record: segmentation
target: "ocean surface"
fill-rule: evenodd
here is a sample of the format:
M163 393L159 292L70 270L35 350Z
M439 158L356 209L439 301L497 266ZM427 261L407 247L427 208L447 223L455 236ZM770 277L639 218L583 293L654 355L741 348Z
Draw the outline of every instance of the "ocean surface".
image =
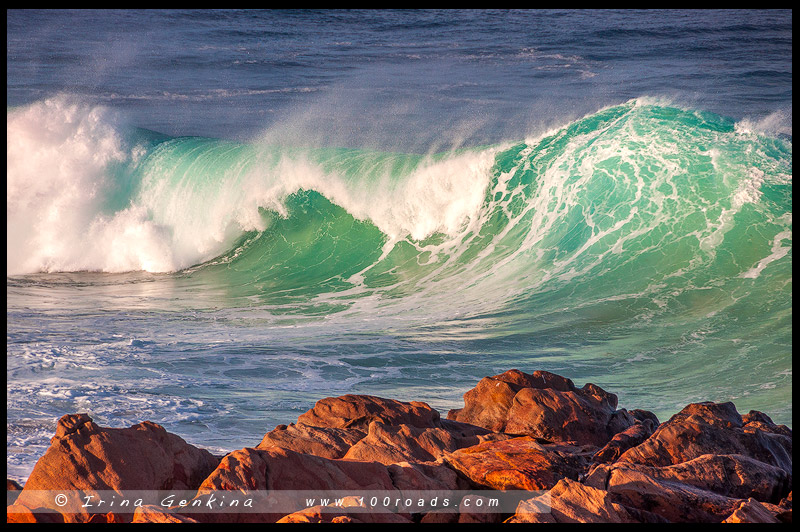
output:
M100 425L122 427L150 419L190 442L219 453L256 444L277 424L289 423L323 397L355 393L427 402L445 415L480 378L510 369L547 370L618 393L620 407L652 409L663 421L691 401L733 401L741 413L758 409L792 426L792 11L753 11L31 11L7 10L7 475L23 481L48 445L59 416L87 411Z

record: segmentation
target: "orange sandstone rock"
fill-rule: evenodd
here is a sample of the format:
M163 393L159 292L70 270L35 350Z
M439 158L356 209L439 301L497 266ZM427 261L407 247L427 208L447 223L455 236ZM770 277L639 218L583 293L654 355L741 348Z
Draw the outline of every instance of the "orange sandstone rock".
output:
M601 465L593 469L584 481L588 485L605 489L610 485L623 484L631 472L636 472L661 481L677 482L729 497L740 499L754 498L761 501L778 503L788 492L792 481L791 476L782 469L756 460L743 455L724 455L706 454L694 459L674 465L659 467L642 464L621 462Z
M638 510L613 501L608 492L568 479L562 479L549 492L539 497L523 501L519 504L515 515L504 522L508 523L641 523L666 522L660 516Z
M571 380L545 371L535 371L532 375L516 370L510 370L498 375L482 379L475 388L464 394L465 408L452 410L448 414L448 419L464 422L484 427L492 431L518 435L528 435L553 441L603 446L617 433L635 423L636 419L624 410L616 410L617 397L590 383L578 389Z
M442 428L427 427L422 428L405 425L387 425L378 421L373 421L369 426L367 436L354 444L345 454L344 460L375 461L385 464L391 464L405 461L422 462L435 461L447 453L463 447L467 447L479 443L478 436L459 437Z
M301 424L291 424L287 425L280 425L265 435L257 449L266 449L275 447L332 459L341 458L346 454L351 447L366 436L366 432L356 429L333 428L327 427L317 427Z
M425 403L416 401L406 402L366 395L345 395L340 397L330 397L318 401L312 409L298 417L298 424L310 425L316 427L353 428L367 431L370 423L374 421L378 421L388 425L398 425L403 424L418 427L440 427L440 414Z
M685 462L706 454L743 455L782 469L792 475L792 436L773 431L764 425L745 424L732 403L720 403L704 402L690 404L666 422L661 424L645 442L624 452L617 461L644 464L654 466L666 466Z
M593 455L592 461L599 463L606 463L615 461L627 450L637 446L646 440L654 432L655 427L651 420L646 420L641 423L637 423L614 435L612 439L602 448Z
M31 508L52 506L52 501L41 499L46 496L39 490L79 490L87 494L103 490L173 490L196 489L220 461L208 452L190 445L177 435L169 433L161 426L147 421L129 428L117 429L97 426L86 413L62 416L48 450L36 464L16 502ZM87 521L91 516L78 500L74 498L60 510L67 521Z
M782 521L777 516L782 513L782 509L774 505L766 503L760 502L754 499L748 499L740 504L732 514L722 521L724 523L778 523Z
M152 505L146 505L136 508L132 522L135 523L198 523L193 518L168 511L158 506Z
M577 479L579 474L587 468L589 453L582 448L563 445L544 444L537 442L535 438L524 436L501 441L487 442L471 447L458 450L445 456L445 461L477 486L486 488L503 490L514 489L535 491L551 488L563 478Z

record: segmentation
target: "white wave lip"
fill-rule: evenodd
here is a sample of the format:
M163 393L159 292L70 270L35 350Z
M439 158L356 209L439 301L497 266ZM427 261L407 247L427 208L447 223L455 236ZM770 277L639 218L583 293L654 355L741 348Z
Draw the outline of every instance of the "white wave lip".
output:
M165 228L155 225L144 210L133 206L117 213L104 213L107 199L117 185L110 180L107 170L111 165L131 162L141 153L135 146L128 146L120 133L120 118L107 108L89 105L69 96L59 96L7 112L7 275L41 272L86 270L114 272L140 270L168 271L174 268Z
M88 104L68 95L62 95L7 112L7 275L62 271L124 272L129 271L172 272L206 261L224 253L243 232L266 229L258 209L264 207L286 216L285 198L301 190L315 190L359 219L370 221L388 236L387 250L404 237L419 241L437 232L453 236L476 223L496 150L490 149L451 155L443 159L425 162L397 183L388 176L369 176L370 183L324 170L303 156L281 155L276 164L234 165L215 176L214 183L196 183L191 172L178 176L179 184L169 182L168 175L176 170L176 160L161 160L157 154L145 154L145 148L128 143L125 133L129 128L110 108ZM120 173L113 168L129 165L145 169L135 192L124 207L111 206L111 198L120 195Z

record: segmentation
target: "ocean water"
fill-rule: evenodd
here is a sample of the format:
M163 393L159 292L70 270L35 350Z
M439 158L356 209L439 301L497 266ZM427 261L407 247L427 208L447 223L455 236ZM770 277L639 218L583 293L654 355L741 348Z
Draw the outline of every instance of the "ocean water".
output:
M663 420L694 400L733 401L740 412L758 409L792 426L792 11L7 11L7 474L23 481L48 445L60 415L86 411L101 425L123 427L148 419L215 453L254 445L277 424L292 422L320 398L354 392L428 403L446 414L479 379L508 369L547 370L618 393L621 407L650 409Z

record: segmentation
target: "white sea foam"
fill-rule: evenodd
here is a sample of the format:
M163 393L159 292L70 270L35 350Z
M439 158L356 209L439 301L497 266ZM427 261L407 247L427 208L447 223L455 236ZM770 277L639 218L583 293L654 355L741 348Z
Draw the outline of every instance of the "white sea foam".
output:
M142 152L139 147L126 144L122 134L123 122L114 112L104 107L89 105L69 96L59 96L7 112L7 274L17 274L44 271L65 271L88 270L113 271L138 270L164 271L174 267L164 236L165 229L152 223L141 208L132 207L116 213L107 213L107 203L119 185L109 179L109 168L132 161Z

